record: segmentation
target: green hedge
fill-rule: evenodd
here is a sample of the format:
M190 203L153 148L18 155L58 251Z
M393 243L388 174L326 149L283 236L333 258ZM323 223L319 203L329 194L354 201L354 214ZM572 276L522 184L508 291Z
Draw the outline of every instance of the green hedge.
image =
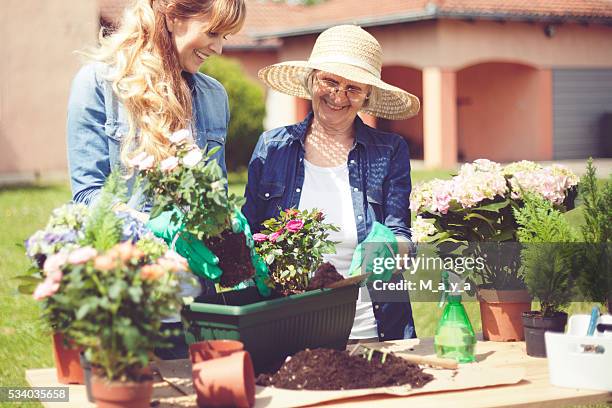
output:
M236 170L247 166L256 143L263 130L263 121L265 114L265 96L262 87L247 77L239 63L235 60L219 56L215 56L208 59L199 70L204 73L216 79L222 83L228 93L231 116L226 147L226 161L228 170Z

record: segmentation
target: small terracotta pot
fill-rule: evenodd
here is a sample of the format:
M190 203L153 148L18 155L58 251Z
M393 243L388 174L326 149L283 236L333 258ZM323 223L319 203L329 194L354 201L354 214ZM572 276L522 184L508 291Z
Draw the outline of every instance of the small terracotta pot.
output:
M526 290L506 290L478 289L478 298L480 302L480 308L483 336L484 340L504 342L524 340L524 334L522 322L522 313L531 310L531 298Z
M237 351L228 356L216 358L196 363L192 370L194 385L197 395L197 403L199 407L233 407L246 408L253 407L255 400L255 381L253 365L249 353L244 351Z
M94 399L98 408L149 408L153 390L153 380L149 380L141 382L110 382L96 375L92 376L92 382L91 386Z
M84 372L80 364L80 351L77 347L71 348L67 348L64 342L64 337L62 333L57 332L53 334L52 343L53 352L58 382L64 384L84 384Z
M192 364L195 364L204 361L216 358L228 356L233 353L244 349L244 345L242 342L235 340L225 340L211 340L194 343L189 346L190 357Z

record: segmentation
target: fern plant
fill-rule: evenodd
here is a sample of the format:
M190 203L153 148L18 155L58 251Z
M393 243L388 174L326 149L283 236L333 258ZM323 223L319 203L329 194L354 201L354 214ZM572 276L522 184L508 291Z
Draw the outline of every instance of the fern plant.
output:
M119 171L113 171L109 176L101 190L99 198L92 211L85 228L85 236L81 244L91 246L99 251L105 251L109 249L119 242L121 237L122 221L113 210L113 205L118 202L124 202L127 194L127 188L124 180L121 176Z
M530 294L540 302L542 317L553 316L570 303L573 293L572 269L573 265L574 247L569 244L576 241L576 233L571 227L560 211L556 210L550 202L535 194L525 194L524 201L524 207L514 210L515 219L519 225L517 232L518 239L524 246L521 253L523 275Z

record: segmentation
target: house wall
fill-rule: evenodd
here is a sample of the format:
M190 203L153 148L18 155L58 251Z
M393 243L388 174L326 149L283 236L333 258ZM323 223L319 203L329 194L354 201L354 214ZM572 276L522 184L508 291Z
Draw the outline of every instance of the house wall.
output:
M257 76L257 72L264 67L278 62L277 50L258 51L244 50L235 50L231 49L224 49L223 56L230 58L239 60L245 72L249 77L249 78L258 83L262 87L266 86L261 82Z
M37 0L2 0L2 12L0 16L0 27L1 33L0 52L3 57L0 61L0 181L9 182L60 174L65 177L67 164L65 139L66 107L71 81L81 64L74 51L95 43L98 29L98 12L97 3L93 1Z
M551 158L552 137L550 124L551 116L546 113L552 110L550 95L543 88L550 77L550 72L519 64L493 63L486 63L465 68L457 73L458 125L458 148L460 160L471 161L481 157L497 161L511 161L524 159L537 160L546 160Z

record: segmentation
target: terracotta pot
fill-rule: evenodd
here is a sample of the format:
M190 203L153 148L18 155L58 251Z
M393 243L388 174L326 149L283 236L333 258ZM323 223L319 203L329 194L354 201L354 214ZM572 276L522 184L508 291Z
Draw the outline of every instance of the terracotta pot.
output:
M238 351L226 356L203 361L194 365L192 371L194 385L197 395L197 403L199 407L235 407L244 408L253 407L255 400L255 379L253 365L249 353L244 351Z
M64 342L64 337L62 333L57 332L53 334L52 345L58 382L64 384L84 384L84 373L80 363L80 349L76 348L68 348Z
M546 357L545 331L564 333L568 317L566 312L558 312L550 317L542 317L541 313L536 311L528 311L522 315L525 335L526 347L526 351L529 356L536 357Z
M499 341L499 342L520 341L524 340L524 334L522 322L522 313L527 312L531 310L531 298L527 290L504 290L482 289L478 288L478 298L480 302L480 308L483 336L484 340Z
M189 352L192 365L203 361L226 356L238 351L242 351L245 345L241 342L236 340L225 340L211 340L194 343L189 346Z
M98 408L149 408L153 390L153 380L149 380L141 382L108 382L106 379L93 375L91 384L92 394Z

